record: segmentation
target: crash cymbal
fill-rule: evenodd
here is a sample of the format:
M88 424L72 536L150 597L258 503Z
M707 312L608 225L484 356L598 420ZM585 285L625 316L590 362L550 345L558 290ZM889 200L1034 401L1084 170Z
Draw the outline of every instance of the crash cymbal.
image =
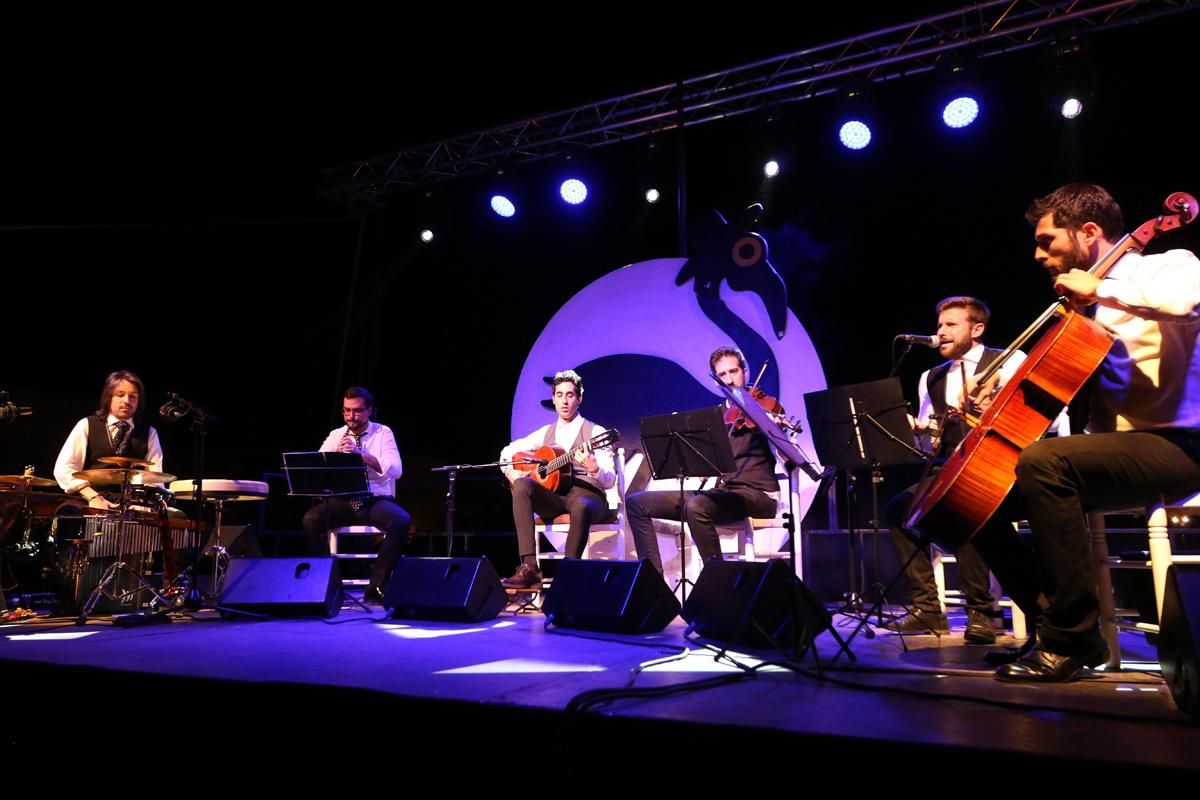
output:
M52 479L43 478L31 475L0 475L0 484L6 484L19 487L48 487L56 485L56 481Z
M108 464L123 468L136 468L149 467L153 466L153 462L124 456L109 456L96 459L98 462Z
M120 486L124 483L125 475L128 474L130 483L134 485L143 484L164 484L174 480L177 476L166 473L144 470L113 468L115 469L93 469L73 473L74 478L85 480L94 485Z

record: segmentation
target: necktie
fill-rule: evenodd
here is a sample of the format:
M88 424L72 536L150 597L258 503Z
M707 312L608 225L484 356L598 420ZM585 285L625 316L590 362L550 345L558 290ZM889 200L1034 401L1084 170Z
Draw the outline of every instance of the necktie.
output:
M118 421L115 425L115 429L112 442L114 452L118 455L123 455L128 446L129 424L124 421Z

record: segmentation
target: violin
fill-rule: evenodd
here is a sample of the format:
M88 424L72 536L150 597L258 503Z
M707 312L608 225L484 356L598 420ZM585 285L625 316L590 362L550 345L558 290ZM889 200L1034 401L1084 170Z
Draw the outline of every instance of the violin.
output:
M766 393L758 385L767 366L765 361L754 383L746 390L766 413L768 417L783 429L797 433L801 432L799 424L786 417L784 408L779 402L777 398ZM731 432L740 431L744 426L754 430L759 426L749 419L736 405L732 405L726 411L723 422L729 427Z

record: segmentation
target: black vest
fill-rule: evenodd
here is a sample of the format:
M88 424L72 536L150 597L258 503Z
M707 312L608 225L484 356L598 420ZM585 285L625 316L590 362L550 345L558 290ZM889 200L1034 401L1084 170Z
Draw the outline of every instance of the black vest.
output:
M572 457L569 463L573 478L573 482L580 482L588 488L603 494L605 490L599 486L595 479L588 475L578 462ZM569 451L572 452L582 447L585 442L593 438L594 423L585 418L578 434ZM544 438L544 444L548 446L557 446L555 435L559 420L557 418L548 428Z
M103 417L93 415L88 418L89 427L86 452L84 462L86 469L112 468L113 465L99 462L98 458L116 455L112 445L107 422L107 414ZM144 459L148 451L148 445L150 426L144 422L135 422L124 456L140 459Z
M951 421L946 420L947 404L945 394L946 378L954 361L948 361L929 370L926 386L934 414L940 418L942 430L941 443L938 454L950 453L965 437L970 430L959 417ZM1004 351L986 347L975 369L976 376L987 368Z

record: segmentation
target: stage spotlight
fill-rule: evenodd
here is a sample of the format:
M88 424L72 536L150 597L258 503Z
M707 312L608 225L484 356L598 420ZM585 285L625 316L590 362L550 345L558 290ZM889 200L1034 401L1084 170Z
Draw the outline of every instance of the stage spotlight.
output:
M433 232L429 229L423 229L420 233L420 238L422 242L427 243L431 242L434 237Z
M573 205L577 205L583 202L587 196L587 186L580 180L572 178L563 182L560 187L560 194L563 200L568 203Z
M971 96L959 96L947 103L943 109L942 118L944 122L948 127L956 129L963 128L973 123L979 115L980 109L979 103Z
M763 169L764 175L769 178L772 178L778 175L780 171L780 166L778 162L774 160L769 160L764 164Z
M490 205L493 211L501 217L510 218L514 216L516 212L515 204L505 196L497 194L492 197L490 201Z
M1079 116L1083 110L1083 104L1081 100L1073 97L1067 99L1062 103L1060 111L1062 116L1067 119L1073 119Z
M660 194L658 190L652 187L645 192L645 198L647 202L652 204L657 203L660 198Z
M846 148L854 150L860 150L865 148L869 145L872 135L869 126L860 120L851 120L844 123L839 130L839 139Z

